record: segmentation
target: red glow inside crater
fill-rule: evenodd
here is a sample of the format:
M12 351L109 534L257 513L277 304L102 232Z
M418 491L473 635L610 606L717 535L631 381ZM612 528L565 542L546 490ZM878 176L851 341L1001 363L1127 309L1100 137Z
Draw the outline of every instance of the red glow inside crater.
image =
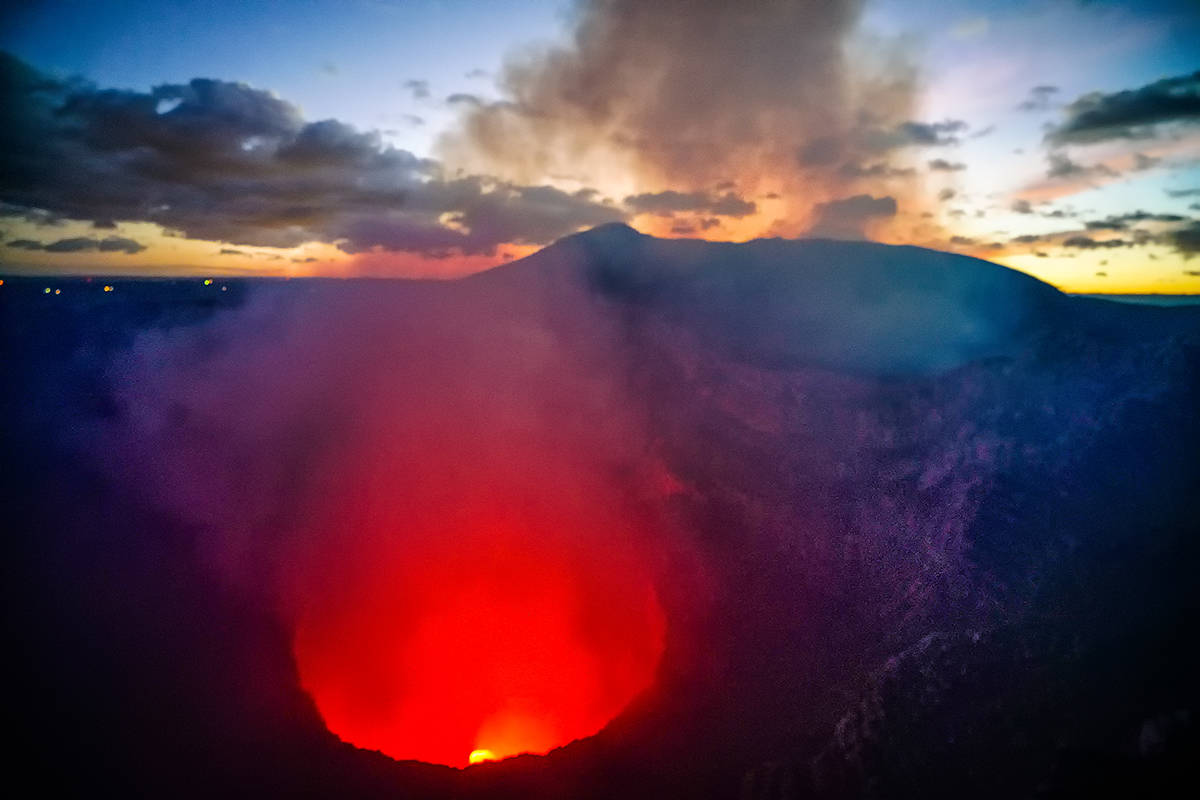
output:
M665 620L651 580L633 548L601 529L563 531L544 524L477 518L467 525L424 536L370 537L337 555L338 566L304 589L308 600L297 620L293 646L302 686L309 692L329 729L345 741L395 757L458 766L525 753L543 753L576 739L595 734L652 682L663 648Z

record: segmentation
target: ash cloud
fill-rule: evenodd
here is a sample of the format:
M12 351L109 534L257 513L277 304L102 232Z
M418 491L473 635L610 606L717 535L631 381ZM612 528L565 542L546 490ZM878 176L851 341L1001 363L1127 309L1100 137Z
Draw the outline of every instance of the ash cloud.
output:
M651 213L668 215L678 212L691 212L708 214L718 216L743 217L757 212L756 202L745 200L731 192L716 196L701 192L680 193L676 191L668 190L660 192L631 195L624 199L625 204L636 213Z
M509 61L498 81L502 100L462 109L459 128L444 136L439 147L447 163L471 171L494 172L520 182L534 175L621 172L652 193L668 190L690 196L734 175L744 195L778 191L794 206L786 215L799 233L814 201L830 201L879 176L847 174L822 168L843 163L862 164L867 156L909 146L940 146L954 143L966 124L956 121L925 123L911 121L915 74L901 50L884 44L859 54L853 48L863 4L860 0L761 0L757 2L593 0L578 5L571 40L567 45L527 51Z
M875 197L864 194L820 204L815 209L815 223L812 230L813 235L826 237L855 239L864 237L869 223L889 219L897 214L898 206L894 197L889 196Z

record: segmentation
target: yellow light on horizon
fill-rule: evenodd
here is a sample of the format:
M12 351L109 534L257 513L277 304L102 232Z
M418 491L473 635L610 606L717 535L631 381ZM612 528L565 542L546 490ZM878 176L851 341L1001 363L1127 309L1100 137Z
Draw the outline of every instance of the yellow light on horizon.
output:
M487 749L478 749L471 752L469 756L469 764L478 764L483 762L497 760L493 752Z

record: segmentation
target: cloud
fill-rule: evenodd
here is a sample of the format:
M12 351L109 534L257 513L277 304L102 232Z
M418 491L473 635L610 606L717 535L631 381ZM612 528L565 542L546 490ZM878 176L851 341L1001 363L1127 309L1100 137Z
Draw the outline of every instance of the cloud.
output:
M1140 210L1119 215L1112 215L1105 219L1085 222L1085 227L1090 230L1124 230L1129 228L1131 223L1151 222L1166 223L1175 223L1187 221L1186 217L1177 214L1161 213L1151 213Z
M541 175L572 174L594 183L618 177L646 193L671 190L684 194L705 190L733 176L746 194L781 193L787 207L778 214L799 231L813 203L845 194L853 177L815 168L847 162L865 163L868 155L923 138L946 138L948 128L903 127L913 111L916 72L902 48L883 40L867 48L856 38L863 0L757 0L733 4L722 0L583 0L575 6L574 28L567 44L526 49L510 58L496 82L502 99L460 109L460 124L441 138L438 151L449 166L525 182ZM866 131L878 132L883 140L868 148Z
M60 239L47 244L35 241L23 239L10 242L6 246L30 250L39 250L55 253L63 253L93 251L106 252L120 252L128 254L134 254L146 249L143 245L136 241L128 238L112 236L101 239L86 237L76 237Z
M840 173L849 178L871 178L876 177L885 178L908 177L915 174L915 170L907 167L901 168L885 163L877 163L867 166L852 162L847 162L838 169Z
M455 93L446 97L445 102L449 105L463 105L479 107L483 105L482 99L476 95L467 93Z
M1118 173L1102 163L1086 166L1072 160L1068 154L1058 151L1051 151L1047 156L1049 167L1046 174L1049 179L1079 179L1093 177L1117 177Z
M926 123L911 121L903 123L896 129L896 133L903 137L905 144L928 146L940 146L957 144L961 141L956 136L968 128L968 124L961 120L947 120L942 122L932 123Z
M411 93L413 99L420 100L428 99L430 96L430 86L429 81L421 79L410 79L402 82L402 87Z
M861 238L865 233L866 226L871 222L896 216L898 205L894 197L889 196L875 197L864 194L819 204L815 208L815 222L811 231L812 235L839 238Z
M1193 188L1172 190L1170 189L1165 190L1165 193L1169 196L1175 198L1182 198L1194 196L1200 196L1200 187L1195 187Z
M1167 240L1180 253L1189 259L1200 252L1200 220L1192 220L1189 225L1167 233Z
M1061 92L1058 87L1050 85L1040 85L1031 88L1029 98L1018 105L1016 110L1029 112L1049 110L1053 97Z
M939 200L943 202L952 199L957 195L956 191L952 188L947 187L940 190L937 195Z
M1124 247L1132 245L1128 241L1121 239L1098 240L1085 236L1073 236L1066 239L1062 242L1063 246L1068 248L1085 249L1095 249Z
M966 169L966 164L959 162L953 162L940 158L936 158L928 162L928 166L931 171L960 171Z
M444 256L447 246L471 254L491 254L504 242L543 244L587 226L622 219L622 211L599 202L588 190L571 193L543 186L523 186L482 176L448 179L439 163L384 144L378 133L360 131L337 120L305 121L294 106L268 92L239 84L204 79L155 87L150 91L102 90L78 80L61 81L44 75L9 56L0 55L0 201L6 214L26 213L23 208L71 220L146 220L191 237L240 245L289 247L312 241L336 242L348 253L378 248L419 252L427 242Z
M1200 70L1194 73L1162 79L1136 89L1109 93L1093 92L1080 97L1066 107L1066 120L1047 134L1047 140L1056 143L1087 143L1118 139L1148 138L1157 134L1158 126L1171 123L1200 124Z
M1148 156L1142 153L1133 153L1134 162L1133 171L1144 171L1152 168L1162 163L1163 159L1159 157Z
M1027 200L1023 199L1018 199L1013 201L1010 207L1011 210L1019 214L1030 214L1034 213L1031 203Z

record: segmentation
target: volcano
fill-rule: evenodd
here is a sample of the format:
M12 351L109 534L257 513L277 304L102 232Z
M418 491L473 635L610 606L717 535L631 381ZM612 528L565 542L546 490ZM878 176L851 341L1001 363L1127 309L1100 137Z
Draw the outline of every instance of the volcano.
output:
M1076 796L1102 790L1159 795L1187 780L1197 749L1198 522L1188 502L1200 492L1200 311L1073 297L998 264L919 248L827 240L761 240L738 244L656 239L615 224L568 237L527 258L460 281L292 280L63 281L61 296L28 279L6 277L0 297L5 362L6 628L16 667L17 761L48 790L182 796L243 795L602 798L627 797L775 798Z

